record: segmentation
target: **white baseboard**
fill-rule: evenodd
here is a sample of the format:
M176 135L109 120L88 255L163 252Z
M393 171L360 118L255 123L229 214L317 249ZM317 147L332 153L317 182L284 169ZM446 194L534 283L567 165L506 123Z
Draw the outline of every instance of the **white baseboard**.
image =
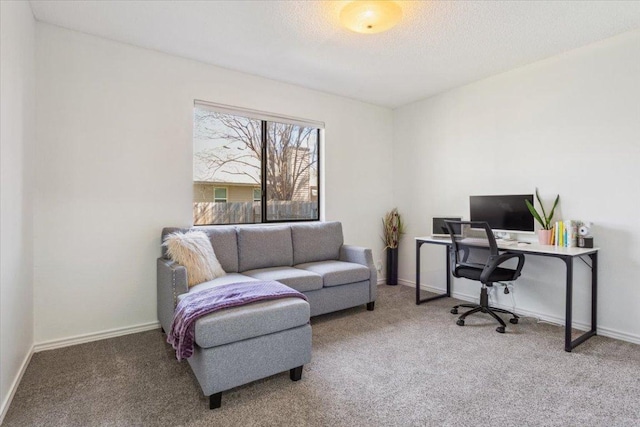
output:
M14 380L9 388L9 392L7 396L1 404L0 409L0 425L1 425L8 410L10 405L19 385L24 374L34 353L34 347L32 346L29 351L26 355Z
M560 326L564 326L564 318L517 308L516 313L522 317L533 317L543 321L559 325ZM451 296L457 299L469 302L478 302L478 295L473 295L452 291ZM420 289L426 291L436 293L444 293L445 289L434 287L427 285L421 284ZM590 327L586 323L573 321L573 326L575 329L587 331ZM491 302L491 305L500 308L508 310L513 310L512 306ZM415 288L414 282L402 280L403 285Z
M120 328L55 340L48 341L35 344L32 350L32 353L75 345L105 339L156 329L160 327L159 321ZM596 329L598 335L604 336L637 344L640 344L640 335L632 334L601 326ZM547 314L530 311L529 310L517 309L517 313L523 316L534 317L544 321L562 326L564 326L564 318ZM453 291L452 297L462 300L472 302L477 300L479 296L460 293ZM426 291L438 293L443 293L444 289L421 284L421 289ZM573 321L573 327L580 330L589 330L589 324ZM415 282L403 279L398 279L398 284L410 287L415 288ZM386 283L386 278L379 278L376 285L382 285ZM496 304L496 307L507 309L511 309L511 306Z
M137 325L119 328L98 332L86 334L38 343L34 344L34 352L49 350L71 346L125 335L152 330L160 328L160 324L156 321Z
M635 334L631 334L600 326L597 329L597 335L617 339L636 344L640 344L640 336ZM565 322L564 317L560 317L542 313L517 308L516 313L523 317L533 317L543 321L562 326L564 326ZM453 291L451 294L453 298L475 303L478 299L478 295L471 295ZM445 289L422 284L419 286L423 291L438 293L444 293ZM576 329L586 331L590 329L590 325L583 322L578 322L574 320L572 326ZM415 282L399 278L398 283L415 289ZM512 306L501 304L493 304L495 307L512 310Z
M640 336L633 334L622 332L609 328L601 327L597 327L597 334L603 336L624 341L629 342L636 344L640 344Z

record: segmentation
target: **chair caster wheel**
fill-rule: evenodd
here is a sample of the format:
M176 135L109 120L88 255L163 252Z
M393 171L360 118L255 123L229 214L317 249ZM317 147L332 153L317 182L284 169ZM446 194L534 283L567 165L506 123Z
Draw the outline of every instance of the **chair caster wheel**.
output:
M460 319L458 319L456 323L459 326L464 326L465 323L464 320Z
M512 324L518 324L518 320L520 319L517 318L513 318L509 319L509 322Z
M504 326L500 326L496 328L496 331L499 333L505 333L505 328Z
M451 314L458 314L458 309L456 308L452 308L450 311Z

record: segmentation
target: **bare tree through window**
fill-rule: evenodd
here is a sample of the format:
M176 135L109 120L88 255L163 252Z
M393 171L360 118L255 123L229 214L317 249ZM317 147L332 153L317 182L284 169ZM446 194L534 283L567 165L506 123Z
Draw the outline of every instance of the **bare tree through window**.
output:
M194 114L194 219L196 224L255 222L263 222L261 201L255 201L254 194L265 194L267 220L318 219L318 129L297 124L258 120L231 114L222 113L196 107ZM212 204L213 200L208 200L209 188L224 186L228 188L227 207ZM264 155L265 183L261 181Z

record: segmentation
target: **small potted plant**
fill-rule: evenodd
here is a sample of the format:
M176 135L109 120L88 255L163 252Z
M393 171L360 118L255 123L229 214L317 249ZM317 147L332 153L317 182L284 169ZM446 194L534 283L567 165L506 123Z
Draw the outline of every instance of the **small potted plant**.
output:
M529 210L533 216L542 227L542 229L538 231L538 240L541 245L551 245L551 239L553 226L552 221L554 213L559 201L559 194L555 199L554 204L548 216L547 214L541 200L537 188L536 190L536 197L542 211L542 215L540 215L533 205L527 199L525 202Z
M387 270L386 279L387 285L397 285L398 267L398 247L400 238L404 233L404 224L396 207L389 212L386 213L382 220L383 224L383 234L382 238L385 245L387 255L386 272Z

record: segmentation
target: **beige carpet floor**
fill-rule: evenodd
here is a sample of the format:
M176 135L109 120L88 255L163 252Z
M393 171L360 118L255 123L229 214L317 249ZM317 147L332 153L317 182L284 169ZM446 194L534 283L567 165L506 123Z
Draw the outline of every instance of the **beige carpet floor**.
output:
M470 317L465 327L458 327L449 311L455 300L446 299L415 306L412 288L381 286L375 311L367 312L363 307L313 318L313 361L304 368L302 381L291 383L287 372L223 393L223 407L210 412L207 399L202 393L186 362L178 363L159 330L34 354L3 423L7 426L487 426L640 426L640 346L602 337L594 337L570 353L563 352L563 328L524 318L519 325L509 325L505 335L496 333L493 321L483 315Z

